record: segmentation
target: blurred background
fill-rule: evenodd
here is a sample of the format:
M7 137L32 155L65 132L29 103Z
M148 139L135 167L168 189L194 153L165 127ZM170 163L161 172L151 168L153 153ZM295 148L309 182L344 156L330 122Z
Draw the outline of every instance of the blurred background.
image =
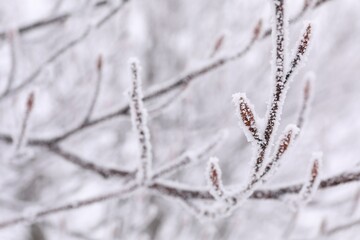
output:
M129 58L137 57L142 66L141 75L145 91L184 74L223 55L232 55L245 48L251 39L254 27L261 18L263 22L263 31L271 27L271 0L243 0L147 0L109 1L91 0L1 0L0 6L0 89L3 94L11 83L10 90L20 85L41 66L40 72L30 84L15 93L0 98L0 221L36 210L93 196L121 186L122 182L116 178L104 179L69 162L45 148L25 143L27 138L46 139L60 135L80 123L86 114L97 85L97 61L101 55L103 72L98 98L91 118L95 119L113 112L127 103L126 93L130 87ZM54 239L285 239L357 239L360 224L333 232L327 230L360 220L360 187L356 182L317 192L312 202L295 214L287 207L286 200L249 200L229 217L212 222L201 221L184 208L178 201L147 192L137 194L127 200L113 200L70 212L61 213L27 224L0 230L0 238L6 240L29 239L33 240ZM315 75L310 111L298 142L290 151L277 175L262 188L273 188L303 181L312 151L324 152L323 178L358 168L360 163L360 112L358 107L360 99L360 14L360 2L355 0L327 0L320 6L309 10L296 22L289 26L289 53L294 49L305 23L309 21L313 23L313 38L307 60L293 81L287 96L280 131L289 123L295 122L301 106L304 77L309 71ZM242 57L197 78L167 107L150 115L149 120L154 156L154 169L170 162L187 150L199 147L225 129L229 135L213 155L219 157L225 185L246 184L251 167L251 148L237 122L232 102L232 94L245 91L260 117L264 117L273 86L271 70L272 43L270 37L260 40ZM98 165L132 170L137 166L139 157L137 141L128 116L118 116L79 132L61 142L61 148ZM17 137L24 121L25 104L30 92L35 92L35 101L27 126L21 160L13 162L14 146L6 136ZM205 182L204 171L207 161L203 161L169 177L174 180L194 186L203 186ZM303 0L287 0L287 14L291 18L301 12L304 4ZM45 61L65 45L87 33L91 32L51 63ZM64 16L49 24L20 32L21 27L57 16ZM121 8L99 28L96 24L108 13L123 4ZM147 103L147 107L171 100L171 93L158 100ZM214 53L214 45L222 39L221 47Z

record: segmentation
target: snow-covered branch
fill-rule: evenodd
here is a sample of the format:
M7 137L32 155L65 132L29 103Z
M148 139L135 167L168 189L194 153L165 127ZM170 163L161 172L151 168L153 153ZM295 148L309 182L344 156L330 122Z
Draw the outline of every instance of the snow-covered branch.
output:
M130 94L130 104L132 123L134 130L135 130L140 147L140 165L138 169L137 175L141 184L145 184L151 178L152 172L152 148L150 140L150 132L147 125L147 111L144 106L143 100L143 96L138 64L136 60L132 60L130 68L131 72L132 88Z

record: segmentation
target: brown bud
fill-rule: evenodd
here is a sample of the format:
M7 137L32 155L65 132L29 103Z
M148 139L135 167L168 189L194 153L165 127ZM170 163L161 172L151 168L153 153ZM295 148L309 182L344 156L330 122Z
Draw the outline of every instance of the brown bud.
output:
M97 60L97 68L99 71L102 70L103 61L102 56L103 55L99 55L98 59Z
M27 106L27 111L31 111L33 107L35 99L35 97L34 92L31 92L28 97L27 99L26 108Z

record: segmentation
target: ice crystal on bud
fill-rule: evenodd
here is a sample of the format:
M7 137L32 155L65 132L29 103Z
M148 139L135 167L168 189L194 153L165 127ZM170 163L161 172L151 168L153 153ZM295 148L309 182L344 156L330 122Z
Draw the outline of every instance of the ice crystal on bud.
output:
M276 169L280 166L280 161L283 156L292 144L298 134L300 130L295 125L291 124L292 125L288 125L282 134L279 139L279 141L276 146L277 146L275 150L274 154L270 161L266 166L260 178L262 178L264 182L268 177L267 178L268 174L269 176L275 173Z
M221 176L222 178L222 173L218 162L219 162L218 158L212 157L210 159L208 163L207 170L207 179L209 190L210 193L217 199L224 199L225 195L224 187L223 186Z
M297 196L294 200L290 201L290 205L292 209L296 210L305 205L312 200L312 199L320 184L321 176L322 157L322 153L321 152L317 152L312 154L312 158L309 165L309 169L307 175L307 177L300 191Z
M233 95L233 101L236 108L236 111L239 118L239 123L243 129L246 136L249 142L254 142L252 141L256 140L258 144L262 142L262 138L260 137L258 124L257 126L258 118L255 112L254 107L247 98L245 93L239 93Z
M313 153L312 158L308 172L308 177L299 194L300 199L299 200L304 204L308 203L318 188L319 186L321 174L322 157L322 153L320 152L315 152L317 153Z

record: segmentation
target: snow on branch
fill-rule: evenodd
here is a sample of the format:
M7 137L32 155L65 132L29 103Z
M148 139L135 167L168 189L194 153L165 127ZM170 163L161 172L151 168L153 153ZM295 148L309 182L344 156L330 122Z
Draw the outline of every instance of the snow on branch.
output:
M248 141L253 142L253 140L256 140L258 144L261 144L263 140L261 136L260 135L260 130L258 126L258 118L255 111L254 107L247 98L245 93L239 93L233 95L233 101L235 105L237 114L239 118L239 122L244 131L245 134L248 140Z
M262 178L262 181L266 181L267 177L267 175L271 175L271 173L273 174L279 166L280 161L283 156L287 151L292 144L298 134L300 130L294 125L290 124L292 125L288 125L279 139L279 141L276 146L277 146L276 151L275 149L274 155L266 166L260 177L261 180Z
M308 113L311 99L312 91L312 87L315 77L315 75L311 72L310 72L306 74L305 79L305 83L303 89L303 96L302 103L299 114L297 120L297 124L298 128L302 129L303 126Z
M308 23L301 38L300 37L300 42L298 43L296 51L292 61L291 60L290 68L287 73L285 79L285 83L288 82L293 75L297 70L298 69L300 64L304 58L310 43L312 31L312 27L310 23Z
M285 68L284 66L285 64L285 38L286 30L285 28L287 24L286 23L287 19L285 19L284 4L284 0L274 0L275 12L275 23L273 27L274 29L275 45L276 43L275 52L275 76L276 82L282 82L283 80Z
M285 40L286 36L285 23L286 22L284 10L284 0L274 0L275 12L275 23L273 27L274 39L274 64L273 69L275 76L275 90L272 97L271 103L268 108L267 115L268 115L267 124L264 133L264 139L267 146L270 141L273 132L275 132L279 124L279 117L281 110L282 105L284 88L285 56Z
M221 170L218 162L219 162L218 158L212 157L211 159L210 157L208 164L206 174L209 191L214 197L216 199L220 200L225 198L225 190L222 181L222 172Z
M141 82L139 75L138 66L138 62L135 60L131 60L130 68L131 70L132 84L132 88L130 94L130 106L132 122L133 127L137 135L140 147L140 165L138 171L138 175L139 181L143 184L150 179L151 175L152 155L152 148L150 140L150 132L147 125L147 111L144 106L142 89Z
M318 153L313 153L312 158L310 165L309 171L308 172L308 176L298 195L299 197L298 201L300 205L303 205L309 202L312 198L319 187L321 175L322 152L316 152Z

